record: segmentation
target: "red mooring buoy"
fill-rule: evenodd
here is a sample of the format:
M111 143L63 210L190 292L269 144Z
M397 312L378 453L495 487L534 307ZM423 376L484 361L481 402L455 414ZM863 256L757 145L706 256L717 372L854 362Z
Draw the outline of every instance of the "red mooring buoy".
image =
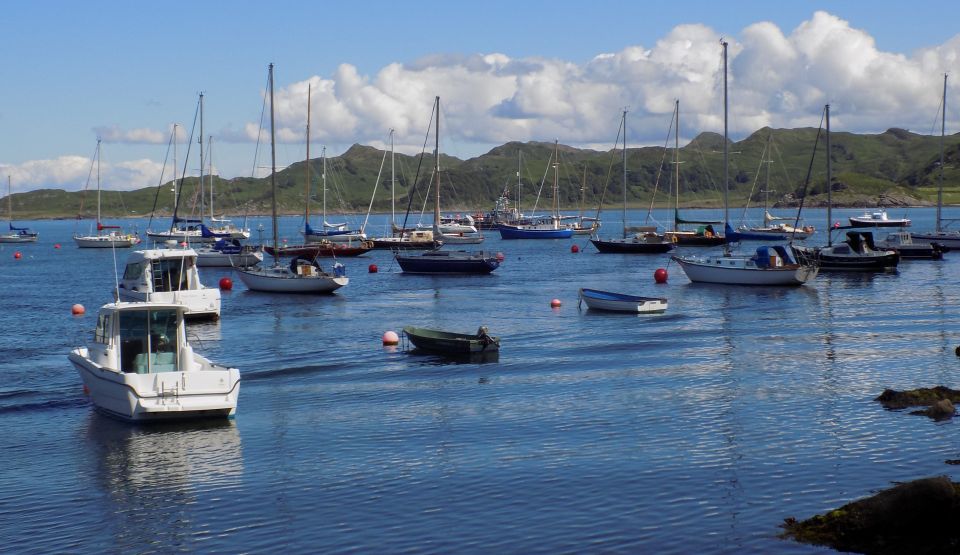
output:
M572 245L570 249L571 253L578 253L580 250L578 245L574 244L575 245Z
M378 272L378 268L376 264L370 264L368 267L368 272L371 273L376 273Z
M654 278L656 283L661 284L667 283L668 277L668 273L666 269L662 268L658 268L654 273Z
M228 291L232 290L232 284L233 286L232 280L228 277L222 277L219 281L219 288L224 291Z

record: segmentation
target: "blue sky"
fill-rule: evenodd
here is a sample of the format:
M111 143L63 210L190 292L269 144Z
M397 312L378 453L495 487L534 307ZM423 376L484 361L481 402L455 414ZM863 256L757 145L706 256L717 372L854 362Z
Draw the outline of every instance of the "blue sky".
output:
M56 2L40 1L4 4L4 29L0 36L0 173L13 175L15 192L46 187L76 190L84 186L98 135L103 136L104 186L123 190L158 184L171 124L190 125L200 90L206 93L205 131L214 137L214 164L223 177L249 176L254 165L254 144L268 62L276 63L281 166L302 159L307 81L314 87L312 153L325 144L334 156L355 143L383 146L393 126L400 150L419 151L434 95L441 95L444 103L443 151L466 159L508 140L558 140L567 144L605 149L614 138L620 109L630 106L630 144L662 144L674 98L681 99L682 138L688 140L701 131L720 131L718 78L720 36L731 42L731 134L738 139L767 124L775 127L816 126L821 104L834 103L837 129L874 133L897 126L928 134L937 112L943 72L960 68L960 34L952 24L953 3L936 1L875 2L619 2L518 1L452 2L122 2L118 1Z

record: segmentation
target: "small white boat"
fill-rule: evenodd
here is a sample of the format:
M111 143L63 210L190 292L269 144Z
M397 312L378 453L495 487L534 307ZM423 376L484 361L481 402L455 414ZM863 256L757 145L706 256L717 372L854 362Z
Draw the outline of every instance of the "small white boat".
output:
M119 226L104 225L101 220L101 196L100 173L100 148L101 142L98 138L93 164L96 164L97 186L97 203L96 234L83 235L76 233L72 236L79 248L128 248L140 243L141 239L135 234L121 232Z
M911 220L906 218L898 218L890 219L885 209L860 216L849 217L851 227L909 227L911 224Z
M221 239L212 245L204 243L195 247L197 255L197 266L202 267L250 267L261 263L263 259L263 253L259 246L241 245L238 240L229 241Z
M349 283L349 279L345 274L344 266L339 263L334 263L334 273L329 273L323 270L317 262L298 257L293 259L289 267L281 265L277 262L272 266L265 266L261 265L250 269L237 269L238 275L248 289L254 291L284 293L331 293Z
M579 292L580 303L586 303L589 309L598 310L644 314L664 313L668 306L667 299L663 298L638 296L598 290L581 288Z
M171 304L118 302L105 305L100 309L92 343L87 347L77 347L67 356L77 370L94 404L99 410L123 419L134 421L229 417L235 414L239 392L239 370L215 364L195 352L186 340L183 305Z
M164 248L130 252L118 289L120 301L148 302L169 304L174 303L185 306L185 317L219 319L221 306L221 295L218 288L205 286L201 283L197 263L198 254L192 248Z

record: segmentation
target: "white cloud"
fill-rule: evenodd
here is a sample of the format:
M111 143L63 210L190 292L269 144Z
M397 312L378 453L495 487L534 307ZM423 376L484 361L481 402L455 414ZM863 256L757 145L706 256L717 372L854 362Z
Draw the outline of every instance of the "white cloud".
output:
M0 165L0 174L11 176L14 192L37 189L39 185L45 188L56 188L72 191L82 190L87 186L91 191L96 189L96 169L91 173L92 162L90 158L73 155L69 155L47 160L36 160L14 165ZM133 190L158 184L162 164L148 159L141 159L114 163L101 163L100 172L100 180L101 190Z
M689 24L675 27L651 45L633 44L617 52L599 53L584 64L544 57L512 58L502 53L430 56L410 63L390 63L371 75L362 75L353 64L343 63L331 76L312 76L277 88L275 108L279 141L298 144L304 142L307 88L312 87L312 142L342 148L353 143L384 145L388 129L395 128L398 151L419 152L430 119L433 97L439 95L443 104L442 145L444 152L463 157L481 154L481 145L497 145L508 141L553 140L577 146L610 144L616 135L620 109L629 105L629 144L662 144L676 98L681 102L681 136L688 140L703 131L722 132L722 73L720 33L706 25ZM864 133L900 127L929 133L940 102L940 89L944 72L960 75L960 34L941 45L905 55L880 51L870 33L822 10L790 31L762 21L748 26L729 40L730 132L736 140L764 126L793 127L818 125L823 103L833 104L834 129ZM83 158L65 157L20 164L24 182L38 186L74 185L83 174ZM112 166L109 182L115 189L151 185L159 176L158 164L145 159ZM169 131L104 127L96 129L108 141L157 144L166 142ZM261 130L258 121L230 123L214 134L219 142L254 142ZM959 97L960 83L954 76L950 83L950 97ZM959 116L954 115L947 128L957 129ZM234 175L247 173L242 163Z

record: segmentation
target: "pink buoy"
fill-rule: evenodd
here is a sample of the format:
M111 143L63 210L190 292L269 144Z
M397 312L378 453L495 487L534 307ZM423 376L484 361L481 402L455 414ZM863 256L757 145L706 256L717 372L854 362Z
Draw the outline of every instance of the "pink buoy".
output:
M503 262L505 259L505 257L503 253L502 252L498 252L496 255L496 258L498 262Z
M551 308L557 308L561 307L562 303L559 299L552 299L550 303Z
M368 272L371 273L376 273L378 272L378 268L376 264L370 264L368 268Z
M75 316L83 315L85 313L85 309L83 305L79 304L74 304L71 309L72 314Z
M580 250L578 245L575 244L571 246L571 253L578 253L579 251Z
M399 337L397 333L393 331L386 331L382 337L382 341L384 346L395 346L399 344Z
M661 284L667 283L668 277L668 273L666 269L662 268L658 268L654 273L654 278L656 283Z
M54 246L55 249L60 249L61 247L62 246L58 243L57 242Z
M189 244L185 241L184 241L180 243L180 246L186 248L188 245Z
M232 280L228 277L222 277L219 281L219 288L224 291L228 291L232 290L232 284L233 286Z

